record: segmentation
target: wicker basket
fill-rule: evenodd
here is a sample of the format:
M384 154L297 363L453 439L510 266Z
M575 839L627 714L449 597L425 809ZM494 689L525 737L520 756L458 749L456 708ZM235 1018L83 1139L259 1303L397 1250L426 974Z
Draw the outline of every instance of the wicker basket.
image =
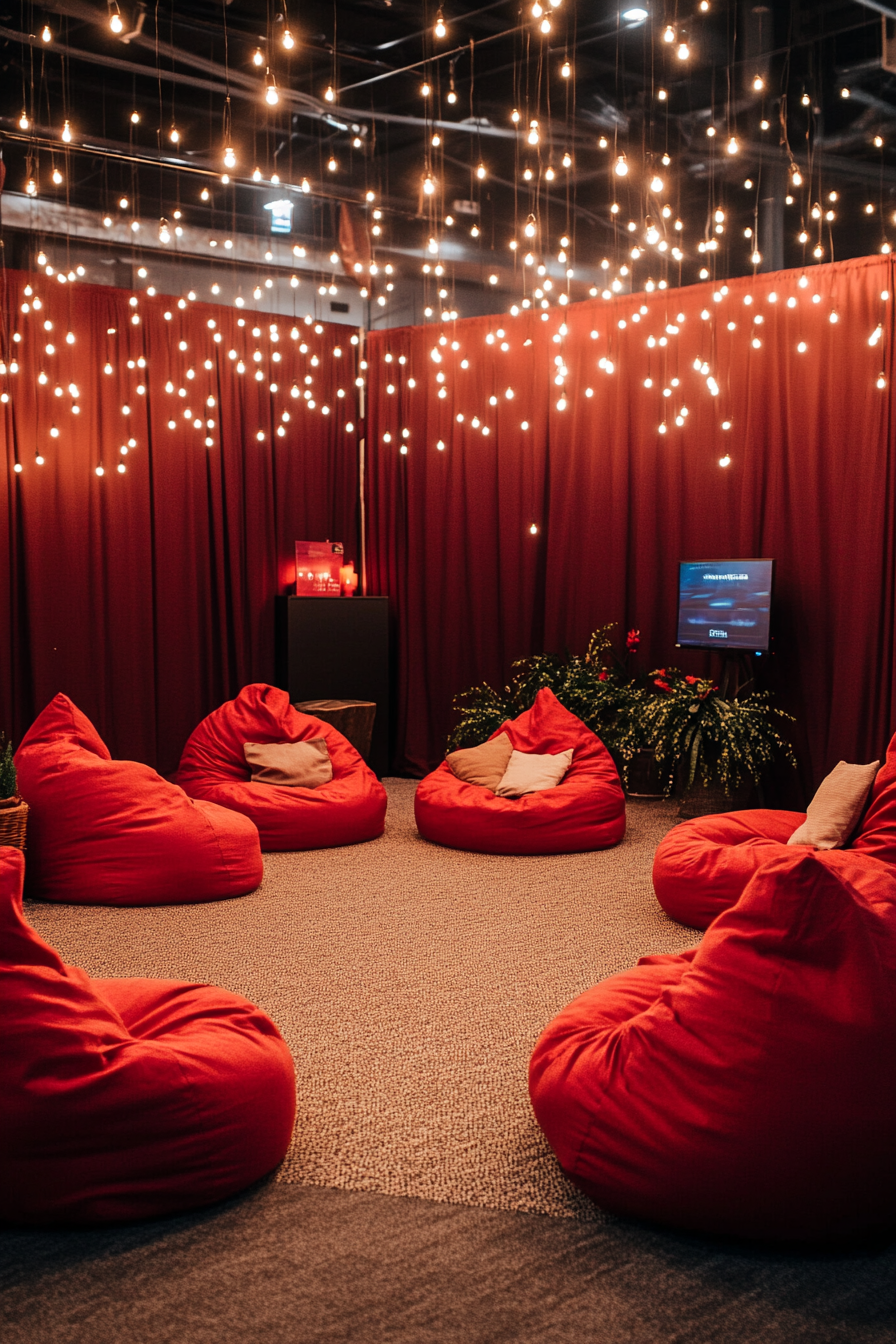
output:
M26 827L29 808L26 802L17 794L8 799L0 799L0 846L14 847L24 851L26 847Z

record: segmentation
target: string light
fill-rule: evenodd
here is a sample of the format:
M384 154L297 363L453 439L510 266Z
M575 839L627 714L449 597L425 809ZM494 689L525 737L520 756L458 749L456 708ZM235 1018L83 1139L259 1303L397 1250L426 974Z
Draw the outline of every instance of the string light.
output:
M445 38L447 34L447 28L445 24L442 9L438 9L434 31L435 38L441 39Z
M293 50L296 44L295 39L289 28L286 28L281 38L282 46L288 51Z
M109 21L109 26L113 34L118 35L124 31L124 24L120 12L119 6L116 0L111 0L111 11Z

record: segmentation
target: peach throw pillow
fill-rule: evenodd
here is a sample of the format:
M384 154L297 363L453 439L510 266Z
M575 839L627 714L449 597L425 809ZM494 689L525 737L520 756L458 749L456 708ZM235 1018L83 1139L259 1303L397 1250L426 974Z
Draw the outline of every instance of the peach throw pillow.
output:
M323 737L292 743L244 743L244 755L252 772L250 781L277 786L315 788L332 780L333 772L326 741Z
M823 780L808 807L806 820L790 837L787 843L794 845L808 845L824 850L843 847L856 827L879 767L879 760L863 766L840 761L831 773Z
M573 755L573 748L557 754L524 753L514 750L504 775L495 791L497 796L513 798L555 787L562 779L570 767Z
M503 777L513 750L508 734L503 732L477 747L457 750L448 754L447 763L455 776L465 782L484 787L494 792Z

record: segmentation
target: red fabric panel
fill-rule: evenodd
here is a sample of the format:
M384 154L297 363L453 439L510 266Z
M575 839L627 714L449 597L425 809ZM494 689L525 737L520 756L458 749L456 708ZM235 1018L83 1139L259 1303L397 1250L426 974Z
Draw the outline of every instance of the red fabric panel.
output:
M102 1222L168 1215L223 1199L263 1176L281 1161L291 1138L295 1109L294 1071L290 1054L272 1020L244 999L217 987L148 980L90 980L83 971L68 966L30 929L22 914L23 855L0 848L0 1072L3 1078L0 1115L0 1218L22 1223Z
M0 349L0 360L17 360L19 371L0 378L11 400L0 408L0 632L11 661L0 677L0 724L17 740L44 703L61 690L83 706L115 754L173 771L186 738L205 713L253 679L274 680L274 599L293 581L296 538L343 540L349 558L357 560L357 432L346 433L346 422L357 424L355 352L349 329L323 324L321 333L300 321L292 338L293 321L197 302L180 309L175 299L80 284L61 286L43 276L6 273L7 328L23 338ZM313 392L314 410L291 390ZM198 431L183 413L186 408L204 423ZM241 355L245 371L239 375L231 350ZM70 384L79 390L75 417ZM42 308L21 313L39 297ZM120 456L130 437L138 445Z
M862 819L858 835L849 847L853 850L871 856L886 862L896 864L896 735L889 745L884 763L875 778L868 805Z
M896 1025L896 877L889 867L846 851L814 856L801 850L773 861L756 875L739 903L716 920L698 949L682 956L649 958L580 996L550 1024L537 1044L530 1067L530 1090L535 1113L567 1174L607 1210L701 1231L778 1239L837 1238L891 1227L896 1189Z
M894 263L885 256L811 268L803 288L798 271L574 305L543 320L531 314L475 319L445 329L447 346L437 346L439 327L378 333L370 336L371 573L375 591L390 593L399 619L398 765L421 774L442 757L456 693L483 680L502 684L514 659L542 649L583 651L590 630L609 621L641 629L644 666L676 662L693 672L710 668L709 655L674 651L678 562L682 559L769 556L776 559L775 658L764 675L780 706L794 713L802 773L792 802L807 798L839 759L865 761L879 755L896 719L896 655L894 651L896 471L892 406L894 329ZM694 360L707 362L720 390L714 398ZM445 370L447 398L438 401L435 374ZM689 413L681 429L672 414L686 406ZM471 427L475 415L491 433ZM884 337L868 344L879 323Z
M661 906L673 919L695 928L704 929L723 911L736 904L757 870L772 859L787 853L787 840L805 820L805 813L759 809L702 817L679 824L664 837L656 851L652 874L655 893Z
M257 830L249 820L223 808L189 799L182 789L163 779L148 766L132 761L113 761L91 722L61 693L42 712L27 733L15 757L20 791L29 803L28 834L28 888L30 897L79 904L144 905L199 902L242 895L257 888L264 874Z
M375 838L383 833L387 801L386 790L346 738L332 725L293 709L287 692L261 683L245 687L235 699L224 704L199 724L186 744L176 779L191 797L206 800L245 815L257 826L263 850L303 850L355 843ZM333 770L333 780L316 788L284 787L252 782L244 751L244 743L297 742L321 737L325 738Z
M489 789L462 781L452 773L446 761L420 783L415 795L415 818L421 834L426 839L458 849L497 854L546 854L579 852L610 847L620 842L626 832L625 799L614 763L600 739L559 703L552 691L546 687L538 693L532 708L496 731L508 733L513 749L527 753L554 754L574 748L571 767L558 786L513 799L495 796Z

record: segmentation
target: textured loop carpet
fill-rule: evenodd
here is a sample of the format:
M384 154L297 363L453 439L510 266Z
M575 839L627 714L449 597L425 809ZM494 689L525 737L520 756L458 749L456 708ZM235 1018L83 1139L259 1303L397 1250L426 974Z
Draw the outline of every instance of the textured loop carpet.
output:
M418 836L413 819L414 781L390 780L386 835L377 841L347 848L265 856L265 882L253 896L208 905L125 909L28 904L32 924L66 959L94 976L154 976L216 983L252 999L275 1019L293 1051L299 1083L296 1137L279 1175L282 1181L596 1220L601 1214L566 1182L532 1117L526 1087L528 1056L543 1025L563 1004L595 982L647 955L694 946L700 935L668 920L655 901L649 877L655 845L678 818L670 803L628 803L629 834L617 849L590 854L541 858L474 856L430 845Z

